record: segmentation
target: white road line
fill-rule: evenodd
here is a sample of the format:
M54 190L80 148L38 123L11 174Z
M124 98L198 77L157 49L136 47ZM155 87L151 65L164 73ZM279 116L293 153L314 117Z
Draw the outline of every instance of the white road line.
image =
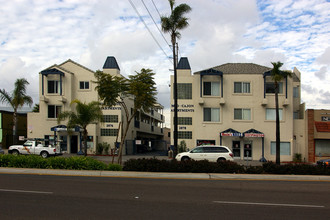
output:
M323 208L326 206L313 205L309 205L291 204L285 204L267 203L262 203L244 202L240 202L222 201L213 201L214 203L231 204L248 205L252 205L269 206L278 206L293 207L297 207L314 208Z
M34 191L18 190L4 189L0 189L0 192L13 192L24 193L28 193L43 194L53 194L53 192L48 192L38 191Z

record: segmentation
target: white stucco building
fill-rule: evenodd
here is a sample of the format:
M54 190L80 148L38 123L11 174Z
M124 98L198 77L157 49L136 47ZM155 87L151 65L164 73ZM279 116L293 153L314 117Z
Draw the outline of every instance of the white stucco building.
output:
M202 144L211 144L224 145L232 149L235 159L246 159L259 160L263 157L267 160L275 160L275 108L274 85L271 79L270 72L271 68L251 63L229 63L196 72L192 74L188 58L181 58L178 64L177 72L178 92L178 145L183 139L190 149ZM281 161L291 161L295 152L304 153L304 150L299 150L299 146L304 146L305 139L304 135L298 135L304 127L304 106L301 102L300 72L295 67L292 73L292 78L289 77L280 82L279 106L280 110L281 145ZM171 111L172 144L173 142L173 102L173 89L171 95ZM173 88L173 76L171 76L171 88Z
M61 145L62 151L70 153L78 153L82 146L81 137L81 128L76 128L73 132L69 133L66 128L66 123L57 124L57 116L59 112L66 111L75 111L75 107L70 105L72 100L76 99L87 103L98 100L98 95L95 89L95 72L69 59L60 65L54 65L44 70L39 73L39 113L28 113L28 138L44 138L52 142L56 136L57 140L61 140ZM163 114L163 106L159 104L149 113L139 112L129 129L125 143L125 148L123 154L135 154L145 147L149 149L166 150L166 146L163 142L163 124L165 120ZM124 112L120 105L109 107L103 107L104 122L90 125L87 127L88 133L88 153L94 153L96 150L96 144L104 142L109 143L111 148L115 148L115 142L121 141L122 129L121 123L125 123L124 118ZM120 75L120 69L114 57L107 57L103 67L103 72L114 75ZM133 99L127 98L125 102L130 109L133 105Z

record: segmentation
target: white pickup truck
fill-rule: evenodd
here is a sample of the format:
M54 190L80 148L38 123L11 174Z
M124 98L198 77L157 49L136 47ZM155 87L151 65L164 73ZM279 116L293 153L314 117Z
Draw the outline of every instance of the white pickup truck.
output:
M59 146L55 147L51 145L45 146L44 146L40 140L28 140L22 145L13 145L9 147L8 152L8 153L16 155L21 154L25 154L25 155L29 154L33 154L42 156L44 158L51 156L61 155L61 151Z

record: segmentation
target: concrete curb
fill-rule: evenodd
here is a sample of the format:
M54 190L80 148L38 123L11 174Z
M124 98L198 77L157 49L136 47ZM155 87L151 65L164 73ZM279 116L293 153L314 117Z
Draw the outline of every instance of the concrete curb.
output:
M253 174L222 174L194 173L174 173L152 172L141 172L119 171L99 171L77 170L68 170L46 169L15 168L8 168L0 167L0 174L16 174L39 175L47 175L70 176L79 176L102 177L110 177L133 178L143 178L166 179L199 179L222 180L243 180L284 181L323 181L330 182L330 176L304 175L275 175Z

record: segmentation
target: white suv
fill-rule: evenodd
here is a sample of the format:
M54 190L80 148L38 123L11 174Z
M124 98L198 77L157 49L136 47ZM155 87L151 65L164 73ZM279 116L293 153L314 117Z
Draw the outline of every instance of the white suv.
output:
M229 148L225 146L208 145L206 146L199 146L190 151L177 154L176 159L178 161L186 161L191 159L194 160L207 160L211 162L219 162L229 160L229 161L233 161L233 154Z

